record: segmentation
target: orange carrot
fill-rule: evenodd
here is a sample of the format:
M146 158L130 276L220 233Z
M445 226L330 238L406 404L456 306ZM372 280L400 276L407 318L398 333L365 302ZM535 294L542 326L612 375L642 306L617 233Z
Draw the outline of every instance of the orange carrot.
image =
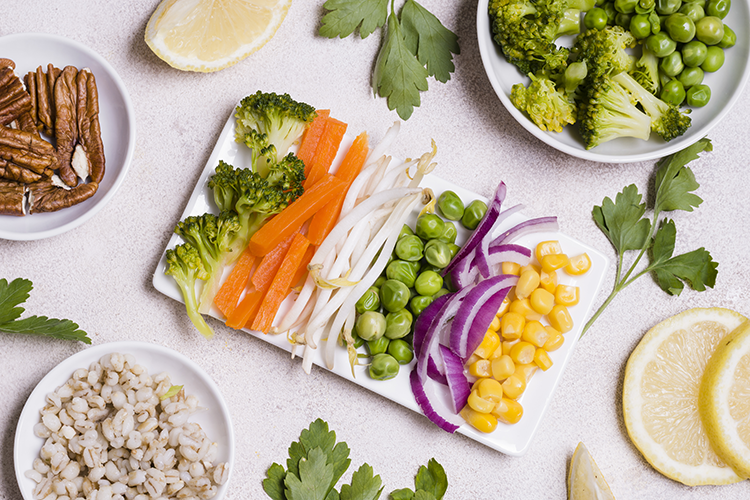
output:
M292 280L292 286L299 285L303 279L305 279L307 272L307 267L313 257L317 247L310 244L307 249L305 254L293 279Z
M226 322L226 325L235 329L239 329L243 327L254 318L260 306L264 295L263 292L257 291L253 291L247 293L240 303L237 306L229 315Z
M288 294L294 277L297 271L309 245L309 240L300 233L296 233L287 253L267 292L264 297L261 305L252 323L251 329L267 333L270 329L279 307Z
M268 289L284 258L295 236L291 235L264 256L261 260L251 279L251 282L255 289L263 293Z
M317 146L325 128L325 124L330 114L330 110L317 110L317 116L306 130L301 140L299 149L296 155L299 159L303 161L306 167L305 172L306 176L308 175Z
M344 182L332 175L326 173L320 181L305 190L303 194L286 208L272 218L251 237L249 247L254 256L263 256L285 239L299 230L308 219L334 198L335 193L345 188Z
M255 257L247 247L241 255L226 280L221 286L217 294L214 299L214 304L227 318L235 308L251 274L252 269L255 262Z
M319 246L334 226L338 220L341 209L349 187L364 165L369 150L367 133L363 132L353 141L335 175L338 178L347 183L346 188L339 192L334 199L314 215L310 223L307 236L312 245Z
M306 168L306 174L305 187L309 187L318 181L330 168L338 152L339 147L347 128L347 124L329 116L326 121L323 133L321 136L313 157L311 166L308 174Z

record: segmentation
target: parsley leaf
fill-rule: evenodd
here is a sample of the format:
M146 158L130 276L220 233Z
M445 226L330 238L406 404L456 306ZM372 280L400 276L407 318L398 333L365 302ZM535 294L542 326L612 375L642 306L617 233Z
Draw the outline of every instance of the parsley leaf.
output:
M353 473L351 485L344 484L341 488L340 497L341 500L378 500L383 489L381 480L378 475L374 475L372 467L367 464L363 464L358 470Z
M23 319L19 319L25 309L18 305L24 303L29 297L30 292L33 288L32 282L25 279L18 278L9 283L6 279L0 279L0 332L10 333L43 335L59 339L80 341L90 345L91 341L84 331L79 329L79 325L67 319L56 319L43 316L30 316Z
M665 220L654 237L653 251L653 262L650 266L656 275L657 281L663 290L671 295L679 295L684 287L683 281L688 283L692 288L698 291L704 291L706 286L713 287L717 274L717 263L713 261L711 255L703 247L688 253L672 257L675 245L676 235L676 228L673 220Z
M437 500L441 500L447 490L448 483L446 474L443 467L433 458L428 461L428 466L421 466L415 479L415 485L418 490L423 490L431 493Z
M429 76L433 76L437 80L444 83L450 79L450 75L455 69L452 59L454 54L460 53L457 36L443 25L437 17L413 0L407 0L402 10L401 17L405 39L412 53L416 54L420 63L426 67Z
M331 483L334 474L333 469L333 465L327 462L327 455L321 448L317 447L310 450L307 456L300 459L298 466L298 471L299 477L291 472L286 475L284 482L287 488L287 498L290 500L320 500L326 498L331 488Z
M649 237L651 228L649 220L640 218L645 214L646 204L641 202L642 198L635 185L629 185L617 194L614 203L609 197L605 197L601 206L595 206L593 210L593 216L597 225L606 234L618 253L642 248Z
M345 38L351 35L359 26L359 36L364 39L386 23L388 0L362 0L358 1L344 0L327 0L323 6L328 12L322 17L322 25L319 31L321 35L330 38L340 37Z

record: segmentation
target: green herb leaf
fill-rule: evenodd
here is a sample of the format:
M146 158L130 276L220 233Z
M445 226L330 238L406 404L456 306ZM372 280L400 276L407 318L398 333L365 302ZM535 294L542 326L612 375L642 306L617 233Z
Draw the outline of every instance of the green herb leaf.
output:
M642 248L649 239L651 227L650 222L646 219L642 219L646 209L646 204L641 202L642 197L638 192L636 185L629 185L617 194L614 203L609 197L605 197L601 206L594 206L592 214L597 225L607 236L618 253Z
M386 23L388 0L327 0L323 6L329 12L322 17L322 25L319 31L320 35L330 38L340 37L345 38L351 35L359 26L359 34L362 40Z
M700 152L713 150L710 140L706 138L701 140L679 152L661 159L657 164L657 170L655 182L656 198L654 209L657 215L663 211L683 210L690 212L701 204L702 199L693 193L699 186L691 169L685 167L687 163L698 158Z
M413 0L407 0L401 12L401 22L406 43L412 53L416 54L419 61L427 70L428 75L443 83L450 79L450 75L455 69L453 62L453 54L460 54L460 49L458 43L458 37L441 23L437 17Z
M267 472L267 477L262 482L263 488L267 495L273 500L286 500L284 482L286 475L286 470L279 464L273 463Z
M673 220L665 220L654 237L653 254L653 261L650 267L656 275L657 281L662 289L671 295L679 295L684 287L683 282L687 282L694 290L703 291L708 287L713 287L717 276L718 263L712 260L711 254L703 248L698 249L691 252L672 257L675 245L676 233L676 228Z
M403 488L401 489L395 490L390 493L390 500L413 500L415 493L411 489L407 488Z
M423 490L417 490L414 496L414 500L439 500L430 492Z
M164 400L172 397L179 393L182 389L184 385L172 385L164 395L160 397L160 400Z
M447 489L448 485L447 476L442 466L433 458L428 461L427 467L421 466L415 479L415 485L417 490L423 490L432 493L437 500L442 499Z
M288 500L320 500L326 498L331 488L331 484L333 477L333 466L327 462L327 455L321 448L317 447L309 451L307 458L302 458L298 463L299 476L289 472L287 473L284 481Z
M6 279L0 279L0 324L6 323L15 320L20 317L25 310L17 305L24 303L28 299L33 286L30 280L18 278L9 283Z
M374 475L372 467L367 464L363 464L358 470L353 473L351 485L344 484L341 488L340 496L341 500L378 500L382 491L381 480L378 475Z
M392 12L388 17L388 25L385 42L382 47L377 59L374 75L373 87L380 96L386 98L389 109L396 110L398 114L403 120L407 120L413 112L414 108L420 105L420 91L428 90L427 71L407 45L397 15Z

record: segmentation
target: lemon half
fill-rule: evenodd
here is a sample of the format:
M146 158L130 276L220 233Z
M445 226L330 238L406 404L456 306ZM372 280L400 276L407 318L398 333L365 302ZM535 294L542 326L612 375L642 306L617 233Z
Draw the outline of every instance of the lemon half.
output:
M623 391L623 410L626 427L631 440L651 465L664 475L687 485L712 484L727 484L742 480L712 449L698 411L699 388L706 364L721 340L747 319L743 316L731 310L720 308L695 308L676 315L660 323L648 331L627 361Z
M614 496L611 491L599 468L583 443L581 441L577 447L571 460L570 468L568 476L568 500L615 500Z
M274 35L286 16L291 0L165 0L160 3L148 22L145 33L145 41L155 54L173 67L184 71L211 72L225 68L238 62L265 45Z

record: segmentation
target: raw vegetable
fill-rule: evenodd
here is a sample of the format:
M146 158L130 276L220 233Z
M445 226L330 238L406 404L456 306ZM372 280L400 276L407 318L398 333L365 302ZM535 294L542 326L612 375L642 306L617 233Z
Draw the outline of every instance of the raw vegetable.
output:
M262 291L256 290L247 292L242 300L228 316L225 324L231 328L238 329L245 327L250 328L255 317L261 305L264 295Z
M452 59L460 51L456 35L445 27L436 17L414 0L406 0L398 14L393 0L390 0L390 10L388 0L327 0L323 6L328 11L321 20L320 35L330 38L346 38L358 29L360 38L364 39L380 27L384 30L384 40L376 61L372 81L373 89L382 97L387 98L388 109L395 110L402 119L407 120L420 103L420 92L428 89L428 77L432 77L443 83L447 82L455 68Z
M11 333L41 335L59 339L79 341L91 345L91 340L83 330L75 323L67 319L56 319L43 316L29 316L23 319L19 319L25 309L19 306L28 299L33 286L31 280L17 278L10 282L3 278L0 282L0 332Z
M237 305L243 291L249 281L256 259L254 255L246 248L243 252L233 268L220 288L214 300L214 304L227 318Z
M324 130L320 137L310 164L306 164L305 175L306 179L304 185L307 187L314 185L322 176L328 172L336 155L337 155L340 144L347 129L347 124L330 116L325 122Z
M297 151L297 157L304 162L306 166L311 165L314 154L321 136L325 128L325 124L330 114L330 109L316 110L316 116L301 138L300 145Z
M282 241L272 250L263 256L252 276L250 281L255 289L265 293L273 280L281 265L291 245L293 240L299 233L295 233Z
M183 298L188 316L195 327L207 339L213 338L214 333L201 314L198 309L198 301L196 295L196 285L199 280L207 280L209 276L205 269L199 253L190 243L183 243L172 249L166 249L166 265L165 274L172 276L179 288Z
M690 212L703 202L694 192L699 186L692 171L686 164L698 158L700 153L713 150L709 139L705 138L682 150L658 161L655 179L655 195L652 219L644 217L647 207L635 185L626 186L612 201L609 197L604 198L601 206L594 206L592 214L597 225L611 242L617 255L617 268L614 287L611 293L585 326L581 335L585 334L619 292L645 274L652 273L659 286L670 295L680 295L686 283L698 292L715 285L718 264L713 260L709 252L702 247L687 253L674 256L676 233L675 221L660 217L662 213L677 210ZM630 251L639 251L628 270L624 269L624 254ZM649 251L651 262L645 267L638 269L639 260Z

